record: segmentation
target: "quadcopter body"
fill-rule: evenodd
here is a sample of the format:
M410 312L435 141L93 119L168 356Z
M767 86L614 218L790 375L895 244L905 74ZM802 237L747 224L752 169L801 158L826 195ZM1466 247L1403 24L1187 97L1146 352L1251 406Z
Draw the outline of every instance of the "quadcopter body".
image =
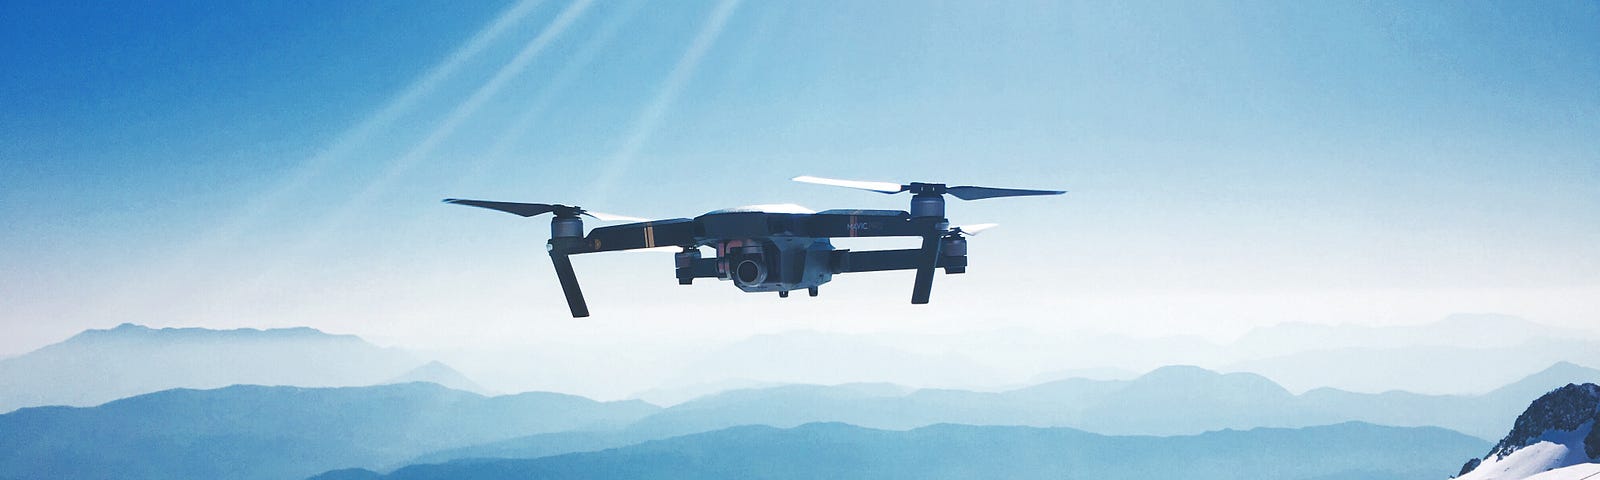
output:
M910 210L830 210L815 213L797 205L761 205L713 211L693 218L646 220L585 210L574 206L453 199L444 202L487 208L528 217L548 213L554 214L547 248L573 317L590 315L569 257L577 254L646 249L675 249L675 273L679 283L687 286L700 277L730 281L744 292L776 292L786 298L790 291L803 290L816 297L820 286L837 274L892 270L917 270L911 303L924 305L929 299L935 269L943 269L948 274L964 274L967 264L967 237L994 225L990 224L951 228L944 216L944 194L967 200L1012 196L1060 194L1064 191L1007 189L922 183L901 184L797 177L796 181L848 187L888 193L913 192ZM848 237L916 237L922 239L921 248L863 251L836 249L829 239ZM583 216L636 222L596 228L583 234ZM701 246L712 248L716 257L702 258Z

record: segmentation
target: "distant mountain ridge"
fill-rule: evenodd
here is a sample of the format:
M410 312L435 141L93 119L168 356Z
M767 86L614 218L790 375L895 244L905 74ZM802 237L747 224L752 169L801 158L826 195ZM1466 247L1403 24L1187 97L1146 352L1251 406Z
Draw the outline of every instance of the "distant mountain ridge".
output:
M1001 426L1068 427L1109 435L1189 435L1209 431L1266 427L1295 428L1355 421L1398 426L1438 426L1486 439L1498 438L1532 399L1553 388L1582 379L1600 380L1600 371L1562 362L1523 380L1481 396L1424 395L1401 392L1366 394L1323 389L1296 396L1258 375L1238 373L1224 374L1190 366L1165 367L1130 381L1070 379L1004 392L978 392L936 389L912 389L884 384L852 384L835 386L795 385L730 391L674 405L615 432L589 432L579 436L560 434L540 435L438 452L419 457L416 462L435 463L473 457L532 457L617 447L648 441L745 425L762 425L786 428L817 422L841 422L864 427L901 430L943 423Z
M333 471L313 478L317 480L412 480L458 478L485 480L536 478L593 479L763 478L768 479L1032 479L1036 478L1102 480L1181 478L1188 480L1271 478L1280 480L1444 478L1450 471L1439 464L1452 460L1449 454L1487 447L1486 441L1437 428L1404 428L1355 423L1297 429L1255 429L1247 431L1222 431L1182 437L1106 436L1066 428L936 425L905 431L875 430L835 422L784 428L743 426L643 443L616 449L521 460L485 459L404 467L387 475L361 470Z
M212 390L175 389L127 398L95 407L34 407L0 415L0 478L117 478L172 479L221 478L252 480L301 478L335 468L356 467L383 468L427 452L534 434L589 429L615 429L656 411L657 407L639 401L601 402L564 394L536 393L489 397L448 389L428 382L364 387L323 388L235 386Z
M482 394L492 393L463 374L450 366L438 361L432 361L415 368L399 376L382 382L382 384L389 384L423 382L437 384L448 388Z
M1458 394L1483 392L1513 381L1556 362L1572 362L1588 365L1600 365L1600 342L1579 338L1536 337L1512 346L1490 347L1465 347L1445 345L1431 345L1404 347L1344 347L1305 351L1229 364L1222 370L1255 372L1271 378L1288 388L1298 391L1322 387L1330 387L1363 392L1381 392L1396 389L1395 385L1409 385L1401 390L1425 393L1454 392Z
M633 428L676 425L671 433L687 433L743 424L763 424L784 427L819 421L838 421L875 428L910 428L938 423L1074 427L1105 434L1180 435L1227 428L1298 427L1356 420L1399 426L1442 426L1486 438L1497 437L1527 402L1549 389L1575 381L1600 381L1600 371L1562 361L1523 380L1481 396L1422 395L1405 393L1365 394L1326 389L1295 396L1267 378L1247 373L1220 373L1192 366L1166 366L1129 381L1071 379L995 393L936 389L893 389L883 385L867 392L860 383L833 387L800 385L733 391L689 401L663 410ZM1485 412L1506 412L1485 419Z
M75 341L112 341L135 340L143 338L158 338L212 341L223 339L256 340L298 338L313 338L340 341L360 341L359 336L343 334L328 334L314 328L304 326L262 329L250 328L222 329L212 329L200 327L170 327L154 328L132 323L123 323L111 329L88 329L70 338L65 343Z
M1396 348L1426 346L1452 346L1470 348L1492 348L1513 347L1538 338L1599 339L1594 332L1542 325L1516 316L1492 314L1453 314L1434 322L1416 325L1383 326L1329 325L1290 322L1252 329L1230 345L1254 357L1271 357L1303 351L1348 348Z
M375 346L353 335L332 335L307 327L260 330L256 329L152 328L126 323L112 329L88 330L63 341L20 356L0 360L0 414L21 407L51 405L88 406L134 395L175 388L215 388L237 384L317 386L352 386L377 384L402 375L424 363L406 352Z
M1134 336L1091 331L1043 332L1017 327L947 334L871 333L855 334L803 330L757 335L710 349L696 362L688 362L656 384L633 391L672 392L710 385L743 383L824 384L888 382L917 387L994 391L1064 378L1132 379L1136 374L1169 365L1195 365L1218 371L1259 373L1294 393L1327 387L1374 394L1398 389L1417 393L1474 395L1483 393L1561 361L1600 366L1600 331L1549 326L1511 315L1457 314L1421 324L1377 326L1288 323L1253 328L1237 339L1223 342L1192 336ZM685 398L666 396L667 403L677 403ZM1088 374L1059 375L1062 371Z

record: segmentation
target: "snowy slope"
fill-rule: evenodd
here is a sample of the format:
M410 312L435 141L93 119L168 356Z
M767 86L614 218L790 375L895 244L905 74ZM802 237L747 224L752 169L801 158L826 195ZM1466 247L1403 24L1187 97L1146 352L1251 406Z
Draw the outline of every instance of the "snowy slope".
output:
M1460 476L1457 480L1520 480L1555 469L1587 463L1591 461L1584 449L1583 441L1593 428L1594 422L1590 421L1574 431L1549 431L1540 436L1538 440L1503 457L1492 455L1475 469L1467 474Z
M1600 463L1585 463L1570 466L1554 470L1529 477L1525 480L1593 480L1600 479Z
M1600 460L1600 431L1595 430L1600 420L1600 386L1589 384L1570 384L1547 393L1531 403L1527 410L1519 416L1511 432L1474 467L1472 461L1463 469L1467 470L1457 480L1519 480L1537 476L1542 479L1584 479L1597 470L1589 466Z

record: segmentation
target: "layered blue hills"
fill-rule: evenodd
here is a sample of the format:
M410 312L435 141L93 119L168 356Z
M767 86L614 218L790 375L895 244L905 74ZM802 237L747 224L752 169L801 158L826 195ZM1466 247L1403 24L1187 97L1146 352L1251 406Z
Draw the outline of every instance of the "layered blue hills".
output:
M0 416L0 479L25 478L303 478L313 475L412 478L416 475L498 475L462 467L475 464L507 475L564 476L596 461L649 478L717 477L786 478L795 472L760 473L756 467L708 453L716 444L812 472L830 472L828 465L851 465L852 475L903 471L952 478L997 467L984 462L1003 457L1023 466L994 472L1117 478L1094 468L1091 460L1052 450L1136 449L1129 458L1158 455L1139 449L1210 450L1220 469L1257 473L1237 445L1279 435L1284 444L1325 442L1329 459L1363 453L1357 442L1330 437L1332 431L1394 447L1416 441L1481 442L1436 464L1425 454L1407 465L1400 460L1366 471L1338 462L1268 478L1399 478L1458 462L1505 432L1529 401L1566 383L1600 381L1600 371L1564 362L1483 395L1368 394L1321 388L1296 395L1265 377L1250 373L1222 373L1191 366L1163 367L1129 380L1064 379L1000 392L910 388L892 384L784 385L726 391L663 408L639 401L603 402L551 392L488 397L424 382L358 387L309 387L305 384L439 379L465 389L476 385L444 364L424 364L402 352L373 346L358 338L304 329L256 330L154 329L126 324L115 329L90 331L59 344L0 362L0 395L21 393L79 402L173 383L206 386L140 394L93 406L25 407ZM856 463L816 449L821 444L878 453ZM949 443L961 441L974 453L991 444L1013 445L1017 453L1000 452L964 457ZM255 381L303 386L218 385ZM1171 473L1150 460L1144 473ZM32 384L51 384L54 390L30 391ZM930 459L917 452L946 452ZM1172 457L1179 464L1196 459Z
M353 335L328 334L311 328L254 329L154 328L124 323L112 329L87 330L64 341L16 357L0 359L0 413L23 407L60 405L91 406L121 398L175 388L217 388L238 384L283 385L323 387L373 385L400 377L426 363L398 349L379 347Z
M943 423L1002 426L1068 427L1112 435L1190 435L1225 429L1246 430L1261 427L1296 428L1356 421L1395 426L1436 426L1462 432L1486 441L1500 437L1529 402L1552 389L1581 378L1600 378L1600 371L1563 362L1518 382L1481 396L1420 395L1403 392L1365 394L1326 389L1294 395L1261 377L1250 374L1222 374L1194 367L1164 367L1132 381L1064 380L1006 392L976 392L953 390L912 390L885 384L797 385L731 391L672 406L619 430L540 434L481 445L437 451L415 459L419 463L437 463L470 458L530 458L610 448L745 425L761 425L786 428L817 422L841 422L870 428L903 430Z
M90 408L66 407L25 408L0 417L0 478L123 479L274 479L301 478L332 469L361 466L376 468L404 461L427 452L546 432L616 428L653 413L658 408L640 401L600 402L563 394L539 393L486 397L424 382L367 387L323 388L236 386L212 390L177 389L133 397Z
M787 429L758 426L744 426L650 442L616 449L521 460L478 460L411 466L384 475L364 470L333 471L313 478L317 480L556 479L996 479L1121 479L1182 478L1187 480L1228 479L1388 479L1447 478L1462 454L1479 451L1490 443L1445 429L1389 427L1357 423L1295 429L1258 429L1173 437L1105 436L1067 428L937 425L905 431L878 430L837 423L815 423Z
M1074 427L1105 434L1156 435L1182 435L1229 428L1294 427L1358 421L1405 426L1441 426L1488 439L1499 437L1528 402L1547 391L1573 381L1600 380L1600 371L1562 362L1518 382L1482 395L1426 395L1397 392L1370 394L1323 389L1295 395L1262 376L1246 373L1220 373L1189 366L1164 367L1129 381L1069 379L1003 392L980 392L934 389L914 390L879 384L852 384L833 386L795 385L724 392L670 407L631 427L666 434L691 433L738 425L755 424L789 427L812 422L838 421L876 428L902 429L941 423Z

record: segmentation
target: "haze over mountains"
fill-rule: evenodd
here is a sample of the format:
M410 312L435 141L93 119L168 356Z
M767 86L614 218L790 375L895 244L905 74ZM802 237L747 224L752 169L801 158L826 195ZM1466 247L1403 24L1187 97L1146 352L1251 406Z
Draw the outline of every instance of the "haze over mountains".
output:
M436 384L452 389L482 394L489 393L486 389L450 366L438 361L432 361L415 368L397 377L387 380L382 384L397 384L423 382Z
M1580 379L1600 379L1600 371L1563 363L1528 378L1481 396L1440 396L1403 393L1365 394L1325 389L1295 396L1262 377L1249 374L1221 374L1194 367L1167 367L1130 381L1063 380L1005 392L977 392L957 390L917 390L889 384L793 385L730 391L668 407L618 431L539 435L430 454L417 460L430 463L473 457L535 457L579 451L570 448L601 449L743 425L760 425L787 428L818 422L841 422L869 428L902 430L944 423L1003 426L1068 427L1107 435L1191 435L1213 430L1318 426L1353 421L1400 426L1439 426L1487 440L1501 436L1533 397Z
M1436 394L1482 394L1563 361L1600 366L1600 339L1594 332L1544 326L1516 317L1501 315L1454 315L1435 322L1399 327L1332 326L1289 323L1255 329L1231 343L1216 343L1194 336L1135 337L1091 332L1048 333L1015 328L958 334L830 333L804 331L755 336L690 359L655 390L685 389L722 382L839 384L843 383L886 382L918 387L1001 390L1032 384L1059 371L1100 371L1103 379L1110 372L1146 372L1167 365L1195 365L1218 371L1259 373L1295 393L1325 387L1371 393L1399 390ZM922 365L926 368L904 368L900 365Z
M934 473L970 477L975 472L1011 472L1028 477L1066 471L1087 478L1136 478L1136 472L1184 474L1186 478L1222 478L1228 471L1280 472L1276 478L1311 478L1360 472L1380 478L1404 478L1421 473L1448 474L1463 457L1489 449L1488 441L1435 427L1393 427L1351 423L1295 429L1255 429L1173 437L1107 436L1069 428L933 425L900 432L839 424L804 423L790 430L742 425L761 407L775 416L807 405L777 401L739 402L714 399L664 410L639 402L601 403L566 395L539 393L486 397L422 383L324 389L240 386L213 390L173 390L130 398L91 408L59 407L26 408L0 417L0 478L301 478L321 471L355 467L390 469L427 452L540 439L550 448L542 452L502 452L499 457L526 458L627 447L553 462L557 467L479 461L453 462L441 470L420 467L398 471L395 478L494 478L495 472L525 474L553 467L559 476L616 475L727 476L769 465L794 467L771 470L778 476L831 471L862 478L885 472ZM850 387L860 398L897 392L885 386ZM877 409L849 420L873 424L872 415L893 415ZM597 462L617 465L617 469L590 470ZM737 426L725 427L709 418L725 418Z
M264 330L153 329L129 324L106 330L91 330L60 343L0 361L0 411L33 405L92 405L125 396L171 388L214 388L234 384L350 386L409 381L430 381L473 392L560 391L604 399L641 398L667 405L734 388L791 384L889 383L916 388L1004 391L1062 378L1131 378L1166 365L1196 365L1213 371L1257 373L1295 394L1325 387L1370 394L1395 390L1434 394L1483 394L1563 361L1600 366L1600 342L1589 332L1547 327L1514 317L1494 315L1456 315L1434 323L1400 327L1329 326L1290 324L1259 328L1226 345L1185 336L1140 338L1096 333L1043 333L1012 328L966 334L831 333L803 331L762 335L729 342L713 342L696 349L681 347L640 349L612 358L605 347L536 344L520 348L446 351L406 350L376 346L350 335L328 335L308 328Z
M382 476L370 471L335 471L315 478L319 480L411 480L452 478L495 479L548 478L599 479L757 478L776 479L829 478L903 479L981 478L1124 479L1175 478L1202 480L1252 478L1294 479L1390 479L1441 478L1448 473L1449 453L1481 448L1486 442L1442 429L1386 427L1356 423L1300 429L1265 429L1213 432L1191 437L1116 437L1060 428L937 425L906 431L887 431L826 422L790 428L738 427L601 451L517 460L479 460L407 467Z
M436 450L495 441L534 433L615 428L651 414L658 408L638 401L603 403L568 395L538 392L488 398L424 382L366 387L324 388L237 386L213 390L171 390L119 400L91 408L61 407L26 408L0 416L0 478L107 478L182 479L206 478L271 479L303 478L322 471L351 466L381 467Z
M394 379L425 363L406 351L373 345L353 335L331 335L310 328L213 330L200 328L152 328L124 323L113 329L85 331L64 341L16 357L0 360L0 413L27 406L57 405L90 406L133 395L175 388L216 388L237 384L317 386L371 385Z
M1258 373L1296 393L1327 387L1370 393L1398 390L1435 394L1482 394L1563 361L1600 366L1600 342L1594 332L1551 327L1504 315L1454 315L1435 322L1399 327L1333 326L1290 324L1258 328L1233 341L1221 343L1194 336L1133 336L1087 331L1056 332L1014 328L941 334L890 332L860 333L793 331L770 333L740 339L662 340L639 348L602 345L533 344L521 350L423 352L418 355L440 359L497 391L517 391L535 389L573 392L597 398L649 398L669 404L726 388L770 384L894 383L913 387L1000 391L1065 377L1128 378L1168 365L1194 365L1217 371ZM550 364L562 365L560 372L551 372Z
M488 459L517 456L511 451L476 459L405 467L385 476L368 470L341 470L314 477L320 480L399 480L453 478L750 478L998 478L1188 478L1315 478L1386 479L1445 478L1444 453L1487 443L1442 429L1386 427L1352 422L1318 427L1214 431L1192 436L1150 437L1103 436L1072 429L938 424L905 431L886 431L836 423L810 423L786 429L742 426L607 449L588 444L588 453L543 452L520 459ZM1600 472L1600 387L1591 384L1570 384L1550 390L1526 405L1502 440L1495 444L1481 463L1476 457L1461 468L1459 480L1584 480ZM867 397L898 394L892 389L871 385L842 388ZM1571 365L1559 365L1537 376L1547 378L1576 372ZM1499 390L1529 389L1538 377ZM639 423L643 424L673 411L669 408ZM562 434L543 436L552 441Z
M1515 381L1476 395L1434 395L1403 392L1363 393L1322 387L1298 394L1257 373L1225 373L1195 366L1164 366L1128 379L1070 378L987 391L867 382L821 385L714 379L704 395L680 391L684 400L665 408L638 401L604 403L568 395L540 392L490 398L413 379L481 390L472 377L440 362L343 336L306 329L255 330L153 329L128 324L114 329L87 332L59 344L0 362L7 389L59 380L55 390L34 391L34 402L49 396L78 402L176 383L203 383L350 384L379 386L338 388L238 386L206 390L180 389L140 395L89 408L54 407L24 408L0 417L0 479L45 474L75 478L301 478L329 470L362 468L336 473L364 479L406 464L449 462L444 466L401 469L392 478L567 471L606 461L625 472L733 475L753 467L732 456L685 462L679 453L720 447L824 471L817 459L850 466L852 472L954 472L993 468L991 457L1017 460L1016 472L1071 472L1118 475L1094 462L1027 457L1058 446L1119 453L1132 471L1201 477L1268 467L1233 449L1270 443L1325 446L1322 463L1274 478L1403 478L1424 473L1446 475L1505 431L1532 399L1568 383L1600 381L1600 370L1558 361ZM981 348L946 354L918 350L888 335L807 334L759 337L706 353L690 364L705 372L826 376L850 369L856 360L873 357L852 378L884 376L928 362L960 366L982 356ZM1223 452L1193 463L1194 472L1174 471L1149 448ZM1016 446L1015 451L939 455L943 462L891 452L947 452L961 442ZM814 368L769 369L759 362L722 368L718 364L763 355L771 362L818 358ZM973 368L910 378L939 383L994 372ZM884 453L875 459L855 461L835 457L820 445ZM1391 445L1433 444L1435 450L1369 452L1365 441ZM1431 455L1447 453L1457 460L1442 471ZM473 458L542 459L537 461L477 462ZM1002 341L1016 332L997 332L981 341ZM1116 366L1088 371L1116 377ZM924 471L901 462L941 466Z

